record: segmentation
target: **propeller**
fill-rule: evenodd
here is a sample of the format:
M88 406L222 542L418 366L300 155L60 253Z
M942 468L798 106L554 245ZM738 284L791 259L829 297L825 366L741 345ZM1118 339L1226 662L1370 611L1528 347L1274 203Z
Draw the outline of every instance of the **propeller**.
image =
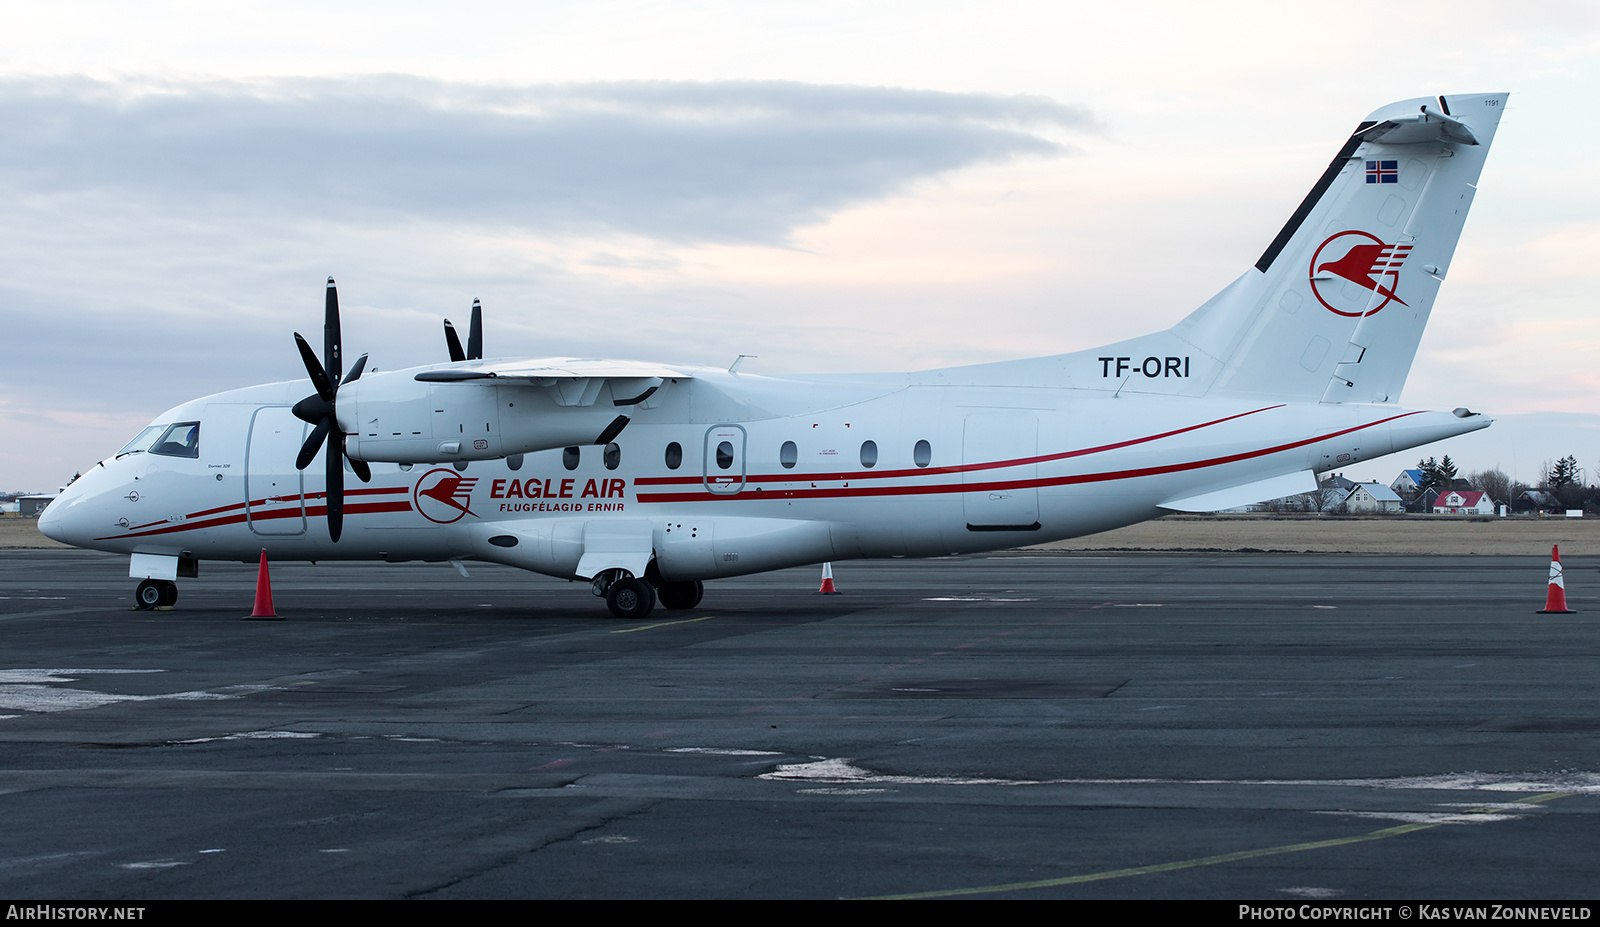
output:
M336 410L337 393L341 384L358 380L369 356L362 354L341 381L341 342L338 300L334 279L329 276L326 291L323 360L319 360L305 339L296 331L295 340L316 393L297 402L291 411L295 416L314 427L297 456L296 468L306 470L326 441L326 506L330 538L337 543L342 533L344 478L342 463L344 457L344 433L338 429ZM362 482L370 482L372 472L364 461L348 457L351 468Z
M448 319L444 320L445 335L451 361L456 362L482 359L483 351L482 309L479 299L474 298L472 307L467 347L464 352L454 326Z

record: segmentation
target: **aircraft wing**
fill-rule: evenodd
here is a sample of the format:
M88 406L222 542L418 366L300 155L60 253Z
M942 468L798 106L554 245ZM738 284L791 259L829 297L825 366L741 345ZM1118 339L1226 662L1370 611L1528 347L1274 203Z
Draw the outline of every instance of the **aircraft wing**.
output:
M656 363L598 358L553 358L479 360L455 363L419 372L414 377L416 381L442 383L489 379L520 381L530 385L550 388L557 404L563 406L588 406L594 403L605 383L611 382L614 405L630 405L644 402L669 379L691 378L693 373Z
M462 380L503 378L536 381L577 378L682 378L690 375L681 370L654 363L600 358L552 358L478 360L456 363L418 373L414 379L426 382L449 382Z

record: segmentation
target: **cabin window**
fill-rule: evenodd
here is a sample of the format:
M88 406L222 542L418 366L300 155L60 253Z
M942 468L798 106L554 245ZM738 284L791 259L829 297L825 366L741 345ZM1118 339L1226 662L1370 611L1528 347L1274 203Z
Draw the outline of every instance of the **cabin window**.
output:
M577 469L580 459L580 448L576 446L570 446L563 449L562 463L565 469L571 471Z
M192 458L198 458L198 439L200 422L176 423L168 428L150 449L150 453L165 456Z
M681 444L673 442L668 444L665 450L665 463L668 469L675 470L681 466L683 455Z
M871 468L875 466L878 460L878 449L875 441L867 440L861 445L860 454L861 465L866 468Z
M605 446L603 453L603 463L605 468L609 470L616 470L620 464L620 448L618 444L613 442Z
M792 441L785 441L780 448L780 464L787 469L791 469L795 467L797 462L797 445Z
M732 466L734 459L734 448L730 441L721 441L716 448L716 461L718 468L726 470Z
M931 444L926 440L920 440L915 443L913 458L914 462L917 467L927 467L931 461Z

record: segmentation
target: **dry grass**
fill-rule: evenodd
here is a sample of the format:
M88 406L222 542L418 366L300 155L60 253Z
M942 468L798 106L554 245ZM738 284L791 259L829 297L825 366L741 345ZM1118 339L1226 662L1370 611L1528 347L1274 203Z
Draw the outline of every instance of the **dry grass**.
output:
M63 548L68 547L46 537L39 532L36 518L10 515L0 517L0 549L41 548Z
M1039 545L1038 550L1239 550L1458 555L1548 555L1552 546L1559 544L1564 555L1600 554L1600 518L1576 518L1521 516L1507 518L1415 515L1381 517L1241 515L1237 516L1173 515L1098 535Z
M1525 517L1493 518L1439 516L1357 517L1309 516L1172 516L1110 532L1037 546L1043 550L1247 550L1462 555L1548 555L1551 545L1560 544L1564 555L1600 555L1600 518ZM0 549L66 547L40 534L35 518L0 517Z

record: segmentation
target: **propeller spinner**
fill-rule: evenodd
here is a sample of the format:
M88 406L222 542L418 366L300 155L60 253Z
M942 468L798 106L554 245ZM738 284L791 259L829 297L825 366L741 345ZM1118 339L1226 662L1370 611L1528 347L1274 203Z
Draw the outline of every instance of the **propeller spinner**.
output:
M345 458L343 433L338 427L336 411L337 392L341 384L358 380L368 359L366 354L361 355L341 381L341 343L338 299L334 279L329 276L326 291L323 361L319 361L311 347L299 333L295 332L295 340L316 393L295 404L292 414L315 427L301 448L296 461L296 469L305 470L326 441L326 508L330 538L337 543L342 533L344 476L341 458ZM362 482L370 482L372 472L364 461L348 457L351 468Z

